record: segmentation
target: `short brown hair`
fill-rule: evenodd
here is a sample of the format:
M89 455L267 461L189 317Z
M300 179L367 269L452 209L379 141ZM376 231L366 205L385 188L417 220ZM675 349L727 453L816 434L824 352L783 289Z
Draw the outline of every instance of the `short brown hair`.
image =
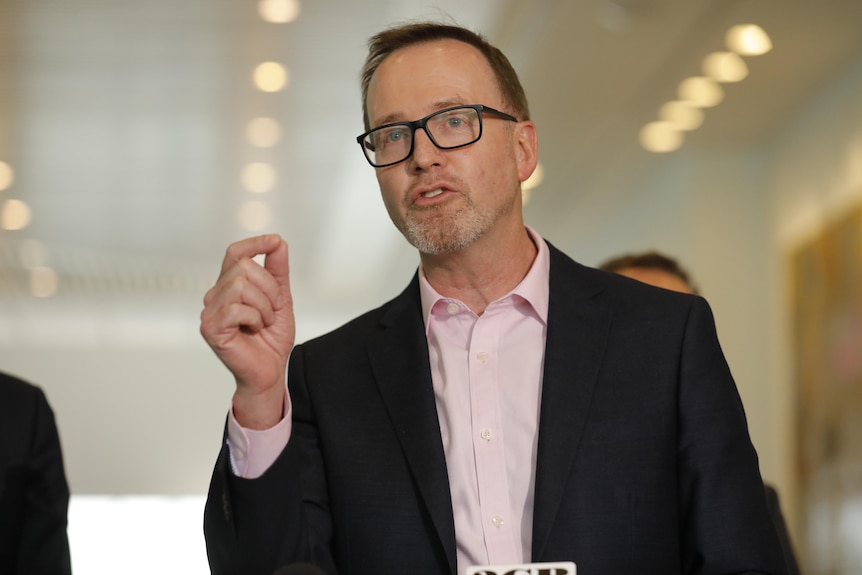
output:
M516 72L507 58L499 49L489 43L484 36L459 26L434 22L418 22L392 27L373 36L368 43L369 51L361 73L361 89L364 129L370 129L370 120L368 116L367 97L370 81L382 61L398 49L421 43L447 39L457 40L477 48L487 60L495 75L504 99L519 120L529 120L529 110L525 93Z
M656 251L648 251L641 253L624 255L612 258L599 265L599 269L616 273L621 270L628 268L658 270L666 272L675 276L684 282L695 293L699 293L687 271L674 259Z

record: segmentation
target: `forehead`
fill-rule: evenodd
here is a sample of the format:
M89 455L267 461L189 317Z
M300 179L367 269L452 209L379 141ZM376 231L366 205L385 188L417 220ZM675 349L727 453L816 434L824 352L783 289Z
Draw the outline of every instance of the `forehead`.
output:
M490 65L482 53L475 47L457 40L446 39L416 44L397 50L384 59L375 72L369 84L367 99L369 118L372 124L378 124L382 121L413 119L445 106L459 103L470 104L481 103L494 107L502 105L499 87Z

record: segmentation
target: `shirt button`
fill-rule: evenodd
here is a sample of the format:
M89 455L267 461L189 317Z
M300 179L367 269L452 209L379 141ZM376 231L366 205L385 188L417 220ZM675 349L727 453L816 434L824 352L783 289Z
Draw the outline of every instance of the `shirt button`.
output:
M498 515L493 517L492 517L491 521L494 526L498 528L502 527L504 522L502 517Z
M489 357L489 353L484 351L482 352L478 352L476 358L480 361L484 363L484 362L488 361Z
M447 310L450 315L454 315L458 313L460 310L460 306L454 302L450 302L447 306Z
M481 431L481 437L486 440L490 440L492 437L492 433L490 429L485 429Z

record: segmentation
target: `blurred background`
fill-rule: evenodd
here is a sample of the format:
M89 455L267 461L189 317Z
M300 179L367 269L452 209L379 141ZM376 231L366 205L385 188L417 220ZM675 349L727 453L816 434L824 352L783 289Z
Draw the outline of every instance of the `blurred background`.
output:
M203 503L234 383L197 332L203 294L216 279L225 247L234 240L262 232L280 232L289 242L300 341L321 333L399 293L415 271L418 257L388 222L373 175L353 138L363 131L357 79L368 37L389 24L424 18L451 20L482 32L508 55L523 79L539 134L541 167L525 193L525 220L553 243L587 266L622 253L658 249L681 260L713 307L722 344L740 389L764 477L777 487L805 573L862 573L862 3L858 0L367 0L0 0L0 368L42 386L56 412L73 499L69 518L73 565L78 573L207 573L201 525Z

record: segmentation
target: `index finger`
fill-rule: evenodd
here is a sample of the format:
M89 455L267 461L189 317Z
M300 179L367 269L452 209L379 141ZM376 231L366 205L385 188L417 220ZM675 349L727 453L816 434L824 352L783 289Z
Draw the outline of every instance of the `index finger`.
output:
M223 274L241 260L247 258L251 259L258 255L268 255L276 250L283 242L282 238L277 234L268 234L244 239L231 244L227 249L226 254L221 269L221 273Z

